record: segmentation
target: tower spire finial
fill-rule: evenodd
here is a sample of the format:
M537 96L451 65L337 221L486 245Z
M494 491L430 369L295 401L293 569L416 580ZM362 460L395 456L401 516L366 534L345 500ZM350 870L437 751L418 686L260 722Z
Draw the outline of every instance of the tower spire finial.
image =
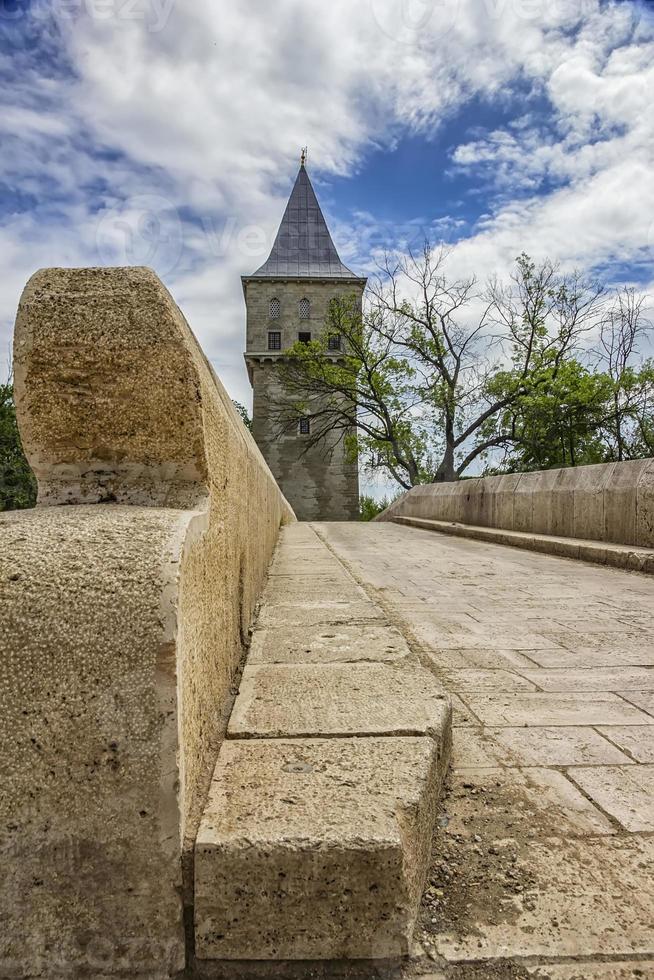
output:
M307 146L304 146L301 150L300 162L301 166L304 166L306 162L307 156Z

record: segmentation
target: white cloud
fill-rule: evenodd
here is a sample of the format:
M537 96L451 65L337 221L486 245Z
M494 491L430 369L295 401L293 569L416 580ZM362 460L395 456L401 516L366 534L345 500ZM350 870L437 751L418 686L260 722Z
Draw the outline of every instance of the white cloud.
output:
M0 179L32 200L7 215L0 236L3 271L0 304L4 346L22 284L37 265L138 261L145 255L161 273L233 394L245 402L249 391L241 359L244 313L239 276L260 263L280 216L301 145L308 143L313 173L347 174L359 167L372 146L390 146L408 130L428 133L475 95L505 99L516 81L548 96L553 108L546 130L530 116L529 105L517 105L515 125L457 148L454 163L493 180L503 202L453 254L458 267L484 274L506 265L521 248L584 265L643 254L654 216L651 115L646 93L654 90L653 52L645 25L634 20L635 4L585 0L342 0L277 0L273 5L254 0L217 4L207 0L79 1L74 17L68 4L37 7L28 31L40 31L40 49L16 49L14 70L5 92L12 116L4 116L8 142L0 162ZM398 234L369 215L356 214L350 226L335 229L344 259L366 266L375 247ZM455 220L425 213L400 231L405 240L427 228L452 237L462 232ZM545 178L558 185L544 197L534 193Z

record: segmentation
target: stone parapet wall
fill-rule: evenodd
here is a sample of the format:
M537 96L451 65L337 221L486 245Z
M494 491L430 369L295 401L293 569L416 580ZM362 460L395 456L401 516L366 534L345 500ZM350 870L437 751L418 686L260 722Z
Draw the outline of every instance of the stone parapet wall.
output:
M649 548L654 547L654 459L642 460L479 478L450 483L428 484L416 487L404 494L375 519L418 518L509 530L609 542Z
M0 830L2 854L0 976L174 976L185 964L183 906L191 900L193 846L246 647L247 633L280 529L295 517L175 303L152 271L133 269L52 269L39 271L26 286L17 317L14 356L17 409L23 445L40 484L37 509L0 515L0 589L3 680L0 761L3 778Z

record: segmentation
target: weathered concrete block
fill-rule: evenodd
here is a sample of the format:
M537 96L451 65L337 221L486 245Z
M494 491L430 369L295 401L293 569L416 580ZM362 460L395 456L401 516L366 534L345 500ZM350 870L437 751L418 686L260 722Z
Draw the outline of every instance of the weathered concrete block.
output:
M428 738L392 738L238 741L223 743L195 848L196 946L198 958L267 959L384 958L408 954L428 859L434 808L447 759L447 748Z
M500 477L495 494L494 515L494 526L507 530L512 530L514 527L514 512L515 492L521 478L521 474L507 474Z
M572 469L561 469L556 471L556 477L552 489L549 510L549 533L560 536L574 537L574 491L576 482Z
M331 663L319 666L310 664L246 666L228 727L228 736L255 738L276 737L419 734L428 734L438 738L447 725L450 709L444 690L429 671L419 667L385 664L353 664Z
M604 487L604 540L630 544L636 544L637 487L641 476L651 466L651 460L643 459L615 464Z
M559 483L561 470L549 470L530 474L530 481L532 485L532 521L530 530L537 534L554 534L558 533L557 525L565 523L565 510L557 509L556 498L559 494ZM572 527L572 506L570 512L569 526ZM570 504L572 504L572 498L570 494Z
M460 500L460 521L467 524L479 524L481 488L483 482L480 478L475 478L461 481L459 494Z
M476 522L479 526L488 527L492 527L496 526L496 501L502 478L501 476L493 476L478 480L476 516Z
M413 515L418 516L424 507L430 507L429 503L431 496L440 494L439 488L433 485L417 486L408 494L404 495L403 499Z
M528 532L533 531L534 497L534 491L537 489L540 473L522 473L514 491L513 530Z
M169 977L184 965L178 735L175 584L189 512L160 508L82 506L33 510L0 515L0 646L3 652L3 708L0 720L0 768L4 774L0 806L0 917L0 976L90 976L128 972L137 963L153 977Z
M546 534L559 537L599 540L617 544L637 544L641 547L651 547L654 543L654 460L639 460L464 480L448 484L426 485L412 489L376 519L383 521L410 518L448 523L454 521L475 527L491 527L528 534ZM621 561L615 552L613 559Z
M451 511L451 520L460 523L464 523L464 518L466 511L466 503L467 491L464 480L456 483L442 484L443 489L439 492L448 500L448 505Z
M636 523L636 543L643 547L654 547L654 461L650 461L649 466L645 467L640 475L637 488Z
M572 535L580 539L603 540L605 531L604 518L604 489L613 471L615 464L609 463L575 468L561 471L573 492L573 524Z

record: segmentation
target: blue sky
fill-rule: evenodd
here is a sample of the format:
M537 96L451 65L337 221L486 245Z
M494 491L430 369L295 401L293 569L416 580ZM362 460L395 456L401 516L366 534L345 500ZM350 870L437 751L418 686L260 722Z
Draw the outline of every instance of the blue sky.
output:
M520 250L650 290L654 281L654 4L627 0L347 0L243 0L221 3L195 0L0 0L0 81L2 153L0 157L0 346L7 352L19 293L33 270L44 265L149 264L162 275L232 395L247 403L251 394L242 362L244 311L239 276L256 268L267 254L297 169L299 148L308 143L310 172L344 261L367 273L384 247L403 248L427 234L451 243L451 274L506 275Z

